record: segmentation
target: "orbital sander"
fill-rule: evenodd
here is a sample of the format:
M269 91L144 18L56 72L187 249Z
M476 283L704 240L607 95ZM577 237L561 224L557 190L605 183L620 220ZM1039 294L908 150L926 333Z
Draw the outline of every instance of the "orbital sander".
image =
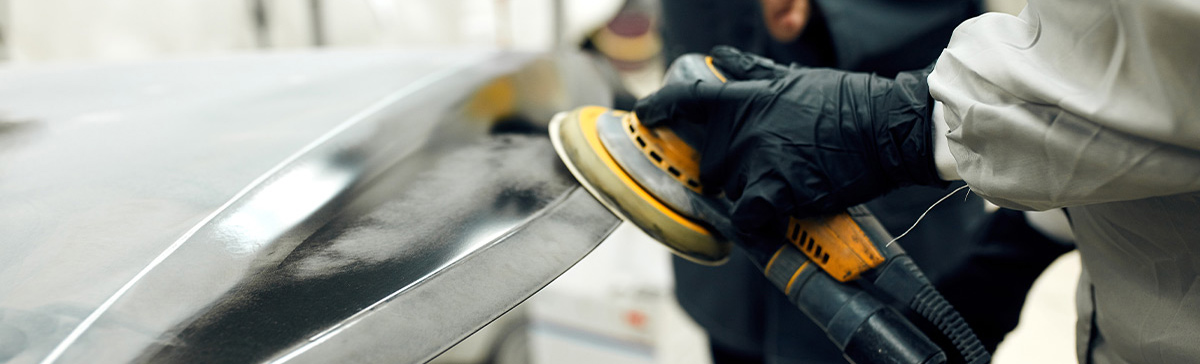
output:
M699 177L700 155L696 149L698 134L681 123L650 128L640 124L635 113L590 106L556 115L548 128L555 149L577 181L614 214L633 224L683 258L705 265L718 265L727 260L733 243L744 249L765 275L807 316L822 329L852 363L987 363L991 357L959 314L948 303L872 214L861 204L836 215L800 219L792 217L777 242L740 241L730 221L731 202L719 192L704 188ZM690 53L674 61L667 75L711 82L727 82L723 73L714 66L710 57Z

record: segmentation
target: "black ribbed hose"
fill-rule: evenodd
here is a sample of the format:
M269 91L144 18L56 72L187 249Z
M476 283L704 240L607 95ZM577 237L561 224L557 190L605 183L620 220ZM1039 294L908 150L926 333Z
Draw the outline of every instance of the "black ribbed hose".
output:
M863 277L880 290L891 296L934 325L952 344L967 364L983 364L991 362L990 355L964 319L938 291L908 255L898 244L888 243L895 241L877 219L864 206L860 205L847 209L852 217L886 257L886 261L883 265L865 273Z
M928 281L910 259L905 259L901 262L905 269L920 275L925 284L910 302L909 307L938 328L953 344L965 361L970 364L982 364L990 362L990 355L964 319L942 295Z
M912 258L902 253L890 257L883 267L871 272L866 276L877 288L898 300L933 325L954 345L955 349L967 364L983 364L991 362L990 355L964 319L944 297L937 290L912 260ZM892 249L898 249L893 245Z

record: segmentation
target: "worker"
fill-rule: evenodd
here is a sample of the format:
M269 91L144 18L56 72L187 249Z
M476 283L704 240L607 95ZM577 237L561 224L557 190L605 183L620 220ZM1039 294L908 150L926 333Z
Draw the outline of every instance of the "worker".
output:
M686 53L705 53L717 44L727 44L770 57L779 62L873 72L890 77L903 70L922 67L934 61L957 24L980 13L979 1L941 0L921 5L903 1L853 0L826 1L788 0L664 0L662 33L668 60ZM1025 295L1034 280L1053 260L1074 247L1053 242L1027 225L1022 214L1006 210L986 215L981 198L971 197L949 199L931 211L926 221L907 234L901 244L974 329L988 350L992 350L1016 326ZM814 324L778 293L737 247L726 265L709 267L674 258L676 295L681 306L708 334L713 362L820 363L845 363L840 353ZM907 187L866 204L894 236L905 232L931 204L960 185L944 187Z
M734 225L746 237L773 237L783 215L805 216L840 210L903 186L920 185L942 186L953 180L964 180L973 192L1003 207L1026 210L1066 209L1083 264L1078 293L1078 357L1081 363L1200 363L1200 189L1200 75L1194 61L1200 58L1200 4L1177 0L1030 0L1020 15L986 14L961 23L933 67L898 73L895 78L821 68L779 65L769 60L726 48L713 49L714 62L732 79L727 83L689 82L669 85L639 102L635 110L644 123L687 122L705 124L701 182L721 186L734 204Z

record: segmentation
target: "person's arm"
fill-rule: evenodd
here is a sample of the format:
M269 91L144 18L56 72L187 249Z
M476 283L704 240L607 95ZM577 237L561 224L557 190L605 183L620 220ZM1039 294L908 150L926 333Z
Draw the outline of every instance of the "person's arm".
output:
M935 134L936 164L943 179L959 176L978 194L999 205L1016 209L1035 210L1200 191L1200 69L1195 65L1200 56L1200 5L1190 2L1161 0L1132 2L1083 0L1031 1L1020 17L991 13L960 24L929 79L930 91L936 100L934 125L944 128ZM945 160L952 153L953 163Z

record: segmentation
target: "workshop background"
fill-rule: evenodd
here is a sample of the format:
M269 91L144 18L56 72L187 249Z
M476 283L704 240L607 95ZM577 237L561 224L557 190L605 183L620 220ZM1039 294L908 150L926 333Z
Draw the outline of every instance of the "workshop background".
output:
M653 24L656 6L653 0L598 0L557 2L545 0L0 0L0 67L86 63L135 63L154 59L222 57L250 52L318 52L333 48L425 48L474 47L540 51L577 48L585 43L610 65L615 82L636 97L656 88L663 69ZM703 363L708 361L705 334L674 303L668 252L634 228L623 224L605 243L571 270L520 306L434 361L442 363ZM1016 331L1003 342L995 356L997 363L1074 363L1074 288L1080 270L1078 254L1073 252L1055 262L1035 284ZM1023 5L1022 0L989 0L991 10L1017 13Z

